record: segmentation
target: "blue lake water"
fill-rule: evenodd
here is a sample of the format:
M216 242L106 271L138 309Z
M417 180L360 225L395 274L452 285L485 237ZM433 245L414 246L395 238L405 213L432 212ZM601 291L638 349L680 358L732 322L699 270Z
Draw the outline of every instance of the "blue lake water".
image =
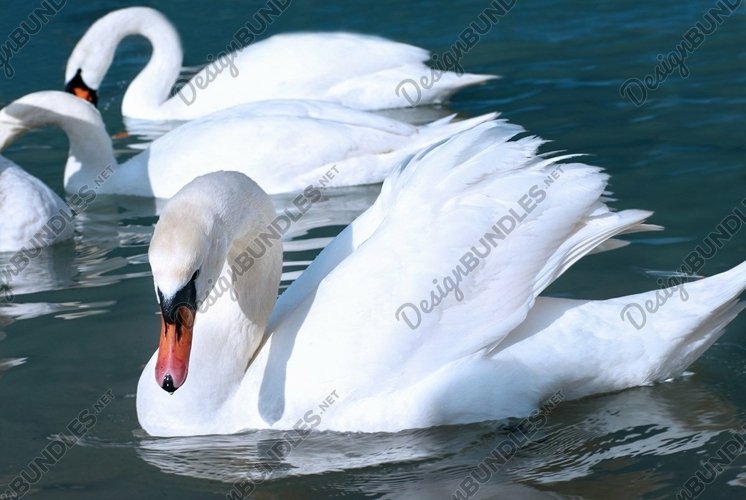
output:
M154 202L101 196L76 221L76 241L44 251L14 287L15 302L0 306L0 492L78 415L111 389L114 399L99 410L95 426L28 492L28 498L222 498L243 477L257 481L255 498L449 498L475 466L515 431L499 422L380 435L316 434L295 448L282 461L268 462L266 450L283 437L271 432L214 437L154 440L138 429L134 397L139 373L155 348L159 321L146 252L156 218ZM550 288L548 294L581 298L606 298L656 288L656 277L679 269L685 256L746 196L744 135L746 127L746 7L740 6L686 60L687 78L675 71L638 107L618 93L623 81L654 73L658 54L668 55L715 1L535 1L518 3L461 61L468 71L500 74L503 78L458 94L448 108L466 117L496 110L533 133L552 140L551 149L582 153L610 173L616 208L642 208L656 211L651 221L666 227L664 232L632 236L629 247L584 259ZM714 455L746 421L746 317L740 317L684 377L670 382L562 404L547 415L546 425L480 488L476 498L674 498L706 457ZM377 34L443 52L489 3L485 1L296 1L266 34L295 30L346 30ZM130 2L69 0L57 15L13 57L14 78L0 77L0 105L35 90L62 89L66 58L83 31L98 17ZM182 33L186 66L197 66L219 51L264 2L145 1L164 12ZM284 286L297 276L323 245L375 199L376 186L337 192L287 237ZM62 131L50 129L30 133L4 153L60 193L67 143ZM149 45L141 38L124 42L100 91L100 106L110 134L124 130L120 110L122 91L148 59ZM746 457L738 456L706 489L700 498L743 498L746 494ZM736 265L746 257L746 233L737 233L701 270L708 276ZM0 26L1 44L38 2L4 2ZM134 153L135 138L114 140L120 160ZM449 110L429 109L435 117ZM11 257L0 253L0 265Z

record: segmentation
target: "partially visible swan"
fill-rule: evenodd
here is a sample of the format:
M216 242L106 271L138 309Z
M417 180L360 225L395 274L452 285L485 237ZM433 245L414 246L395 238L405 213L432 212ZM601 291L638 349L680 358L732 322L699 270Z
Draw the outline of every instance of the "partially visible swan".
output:
M31 175L13 162L0 155L0 228L0 251L10 252L25 249L29 250L49 246L73 237L72 211L64 201L39 179Z
M177 31L160 12L148 7L130 7L111 12L94 23L76 45L67 63L65 78L67 90L93 102L97 100L96 93L112 62L116 48L127 35L143 35L153 46L152 58L127 89L122 104L122 114L126 117L153 120L188 120L243 103L274 99L316 99L334 102L353 108L372 110L410 106L413 99L419 97L418 104L441 103L459 88L487 81L494 76L443 72L435 82L432 69L424 64L430 56L427 50L377 37L347 33L300 33L276 35L243 48L235 39L231 41L229 54L211 62L189 81L176 96L169 97L180 72L183 55ZM399 85L408 80L417 82L420 96L414 88L401 89Z
M162 316L159 348L144 369L138 385L137 411L140 424L149 434L163 436L233 433L247 429L325 429L343 431L389 431L523 416L560 390L568 399L645 384L678 375L704 351L743 307L736 300L746 285L746 263L726 273L687 285L688 303L673 298L638 331L619 317L624 304L654 298L657 291L603 301L536 298L543 290L576 261L620 233L652 229L643 222L651 213L638 210L612 212L601 202L608 177L597 168L535 153L542 141L532 136L515 141L516 126L490 121L418 154L385 181L379 199L325 248L307 270L275 301L283 250L271 231L275 214L268 196L251 180L237 172L220 172L197 178L168 202L154 231L149 257ZM407 302L420 308L419 328L412 329L398 312Z
M321 184L338 187L378 183L405 158L422 148L443 140L459 132L496 117L495 113L452 123L453 116L419 127L327 102L290 100L250 103L212 114L185 124L157 139L146 150L118 166L113 154L111 142L99 113L91 104L64 92L45 91L29 94L9 104L0 111L0 151L28 130L46 125L60 126L69 137L70 149L64 176L65 190L75 192L87 186L95 186L97 193L169 198L197 176L220 169L241 171L249 175L269 193L296 192ZM114 172L102 179L102 174L108 168Z

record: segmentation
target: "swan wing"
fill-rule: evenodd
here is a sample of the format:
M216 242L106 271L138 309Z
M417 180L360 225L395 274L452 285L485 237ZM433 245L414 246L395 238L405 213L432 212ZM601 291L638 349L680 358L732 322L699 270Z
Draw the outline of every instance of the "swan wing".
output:
M353 387L373 387L356 379L354 374L400 385L453 361L480 351L493 352L505 337L525 319L537 295L567 267L610 237L637 228L649 213L641 211L610 212L600 200L608 178L599 168L579 163L558 163L568 157L536 155L542 141L534 137L514 138L521 128L499 120L483 124L418 154L388 179L377 202L330 245L298 281L287 290L279 305L288 315L274 324L281 336L286 328L297 332L294 348L303 353L325 346L332 352L321 360L299 355L298 370L314 369L314 380L345 380ZM300 296L293 288L305 286L318 279L318 287Z

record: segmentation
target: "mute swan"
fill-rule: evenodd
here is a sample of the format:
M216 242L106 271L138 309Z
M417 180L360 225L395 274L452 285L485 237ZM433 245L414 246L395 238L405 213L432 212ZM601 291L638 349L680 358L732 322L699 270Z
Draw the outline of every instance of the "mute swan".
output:
M115 194L162 198L169 198L194 178L221 167L247 173L269 193L302 191L318 184L336 187L378 183L403 159L420 149L495 117L495 113L452 123L452 116L418 127L369 113L321 101L267 101L246 104L212 114L185 124L157 139L146 150L118 166L113 154L111 142L99 113L91 104L63 92L46 91L29 94L9 104L0 111L0 151L28 130L50 124L61 127L69 137L70 149L64 176L66 191L75 192L87 185L96 185L98 194ZM100 179L101 172L110 165L114 170L109 179Z
M73 237L72 212L64 201L39 179L29 174L13 162L0 156L0 228L0 251L6 252L47 247Z
M271 229L275 213L269 199L254 182L237 172L219 172L197 178L168 202L156 226L148 254L162 316L159 347L140 376L137 393L137 412L140 424L151 435L166 436L233 433L247 429L296 429L301 435L312 428L342 431L389 431L524 416L560 389L567 399L618 390L677 376L717 338L723 328L742 308L736 299L746 285L746 263L724 274L686 285L690 301L672 299L638 331L619 318L625 303L655 298L656 291L603 301L537 298L538 294L572 264L617 234L654 228L642 223L651 213L634 209L613 213L602 203L607 177L597 167L557 161L568 158L535 154L542 141L532 136L515 141L519 128L496 120L479 126L419 153L387 179L376 202L332 241L274 305L283 252ZM418 304L422 312L418 328L412 329L396 312L406 303ZM211 296L216 283L230 292Z
M65 80L68 91L95 103L98 89L113 60L114 52L122 39L130 35L142 35L150 41L153 51L150 61L127 89L122 104L122 114L126 117L153 120L188 120L243 103L274 99L315 99L335 102L353 108L372 110L410 106L412 102L397 87L404 81L427 82L418 86L420 104L439 103L460 88L490 80L494 76L443 72L436 81L432 69L423 63L429 59L429 53L423 49L373 36L344 33L300 33L276 35L245 47L237 33L229 45L229 53L216 58L184 85L179 94L168 98L180 72L183 56L178 34L173 25L158 11L145 7L130 7L111 12L94 23L74 48L66 67Z

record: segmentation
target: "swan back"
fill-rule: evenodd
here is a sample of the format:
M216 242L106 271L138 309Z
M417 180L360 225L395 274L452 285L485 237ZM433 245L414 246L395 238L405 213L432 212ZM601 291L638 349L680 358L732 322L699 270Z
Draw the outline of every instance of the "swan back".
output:
M45 247L73 236L72 214L65 202L41 181L7 159L0 157L0 213L4 215L0 218L0 251L15 251L25 248Z

